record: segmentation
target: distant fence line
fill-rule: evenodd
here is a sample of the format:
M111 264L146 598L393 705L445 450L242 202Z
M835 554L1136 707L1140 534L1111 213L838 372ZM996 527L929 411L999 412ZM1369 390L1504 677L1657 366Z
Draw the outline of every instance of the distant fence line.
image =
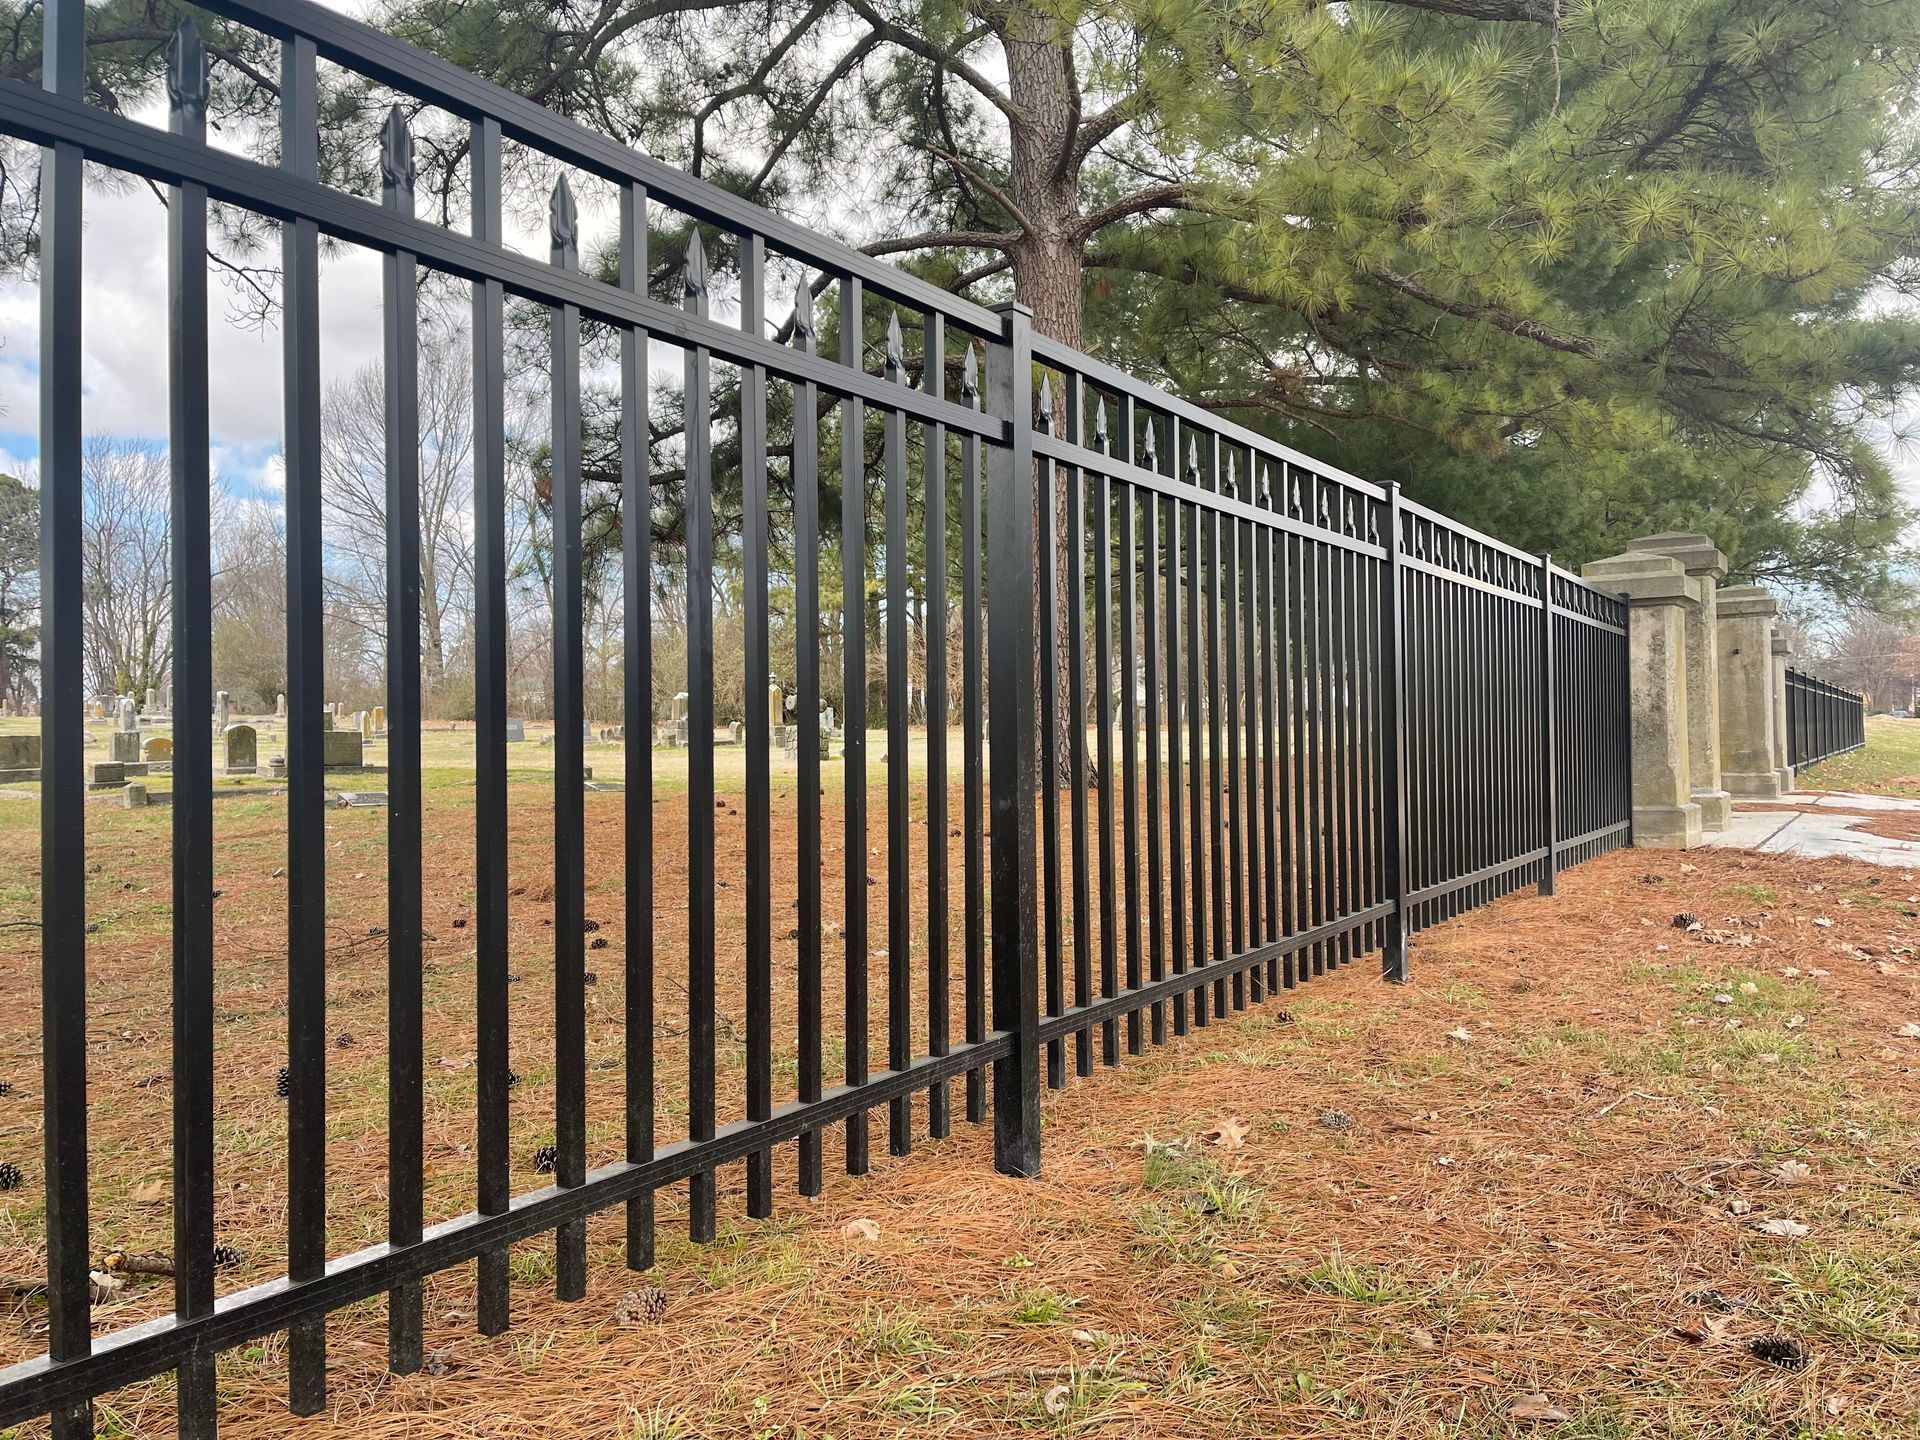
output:
M1040 1167L1042 1085L1066 1082L1377 950L1387 975L1404 978L1408 937L1524 884L1549 892L1563 867L1631 841L1625 605L1545 560L1470 530L1037 335L1018 306L985 310L673 170L307 0L208 0L207 8L280 39L277 165L257 164L205 144L206 64L190 28L172 46L170 134L86 101L82 0L47 0L44 88L0 81L0 131L42 146L43 909L48 1354L0 1373L0 1425L50 1413L60 1440L90 1434L93 1396L177 1369L180 1432L208 1436L216 1427L214 1356L255 1336L289 1330L290 1403L300 1415L326 1404L326 1313L383 1292L389 1297L390 1366L421 1365L423 1277L475 1260L479 1329L498 1334L509 1322L507 1245L556 1231L556 1292L577 1300L586 1289L585 1217L625 1206L628 1264L651 1264L655 1192L685 1182L697 1241L716 1233L715 1168L745 1161L749 1215L774 1210L774 1155L792 1145L799 1192L822 1188L821 1130L845 1126L845 1161L854 1174L869 1158L869 1113L886 1110L894 1154L952 1123L949 1086L963 1086L966 1118L993 1118L996 1166L1034 1175ZM175 1305L172 1316L96 1337L90 1327L82 647L79 644L83 163L167 186L177 693L209 694L207 229L210 201L259 212L282 230L288 605L287 1276L214 1300L212 741L204 725L180 728L173 752ZM791 387L795 624L820 633L823 579L863 593L868 504L863 445L840 444L843 567L820 575L824 447L879 418L885 600L881 651L857 602L841 618L846 695L864 693L869 663L888 675L883 995L871 1004L866 888L852 881L837 922L844 955L844 1072L829 1084L822 975L832 935L823 912L819 654L800 646L792 1097L774 1096L769 781L773 742L765 706L749 703L745 739L745 1114L717 1113L711 387L716 362L738 366L747 695L768 686L769 394ZM622 467L628 513L648 514L650 343L684 353L688 614L687 1106L685 1137L655 1133L653 821L650 726L626 726L626 1136L622 1156L589 1170L585 1121L580 323L613 326L621 345ZM389 583L389 1211L386 1240L347 1256L326 1249L326 888L319 420L320 234L385 256ZM430 1225L423 1215L416 272L419 265L472 283L477 527L476 1208ZM509 1178L503 300L510 293L548 308L551 362L555 689L553 1185L515 1195ZM414 218L411 141L396 109L380 144L384 195L378 205L318 179L316 67L322 59L439 108L471 127L470 235ZM512 141L612 184L620 199L619 280L582 273L571 194L555 188L550 260L519 255L502 243L502 143ZM960 934L950 935L947 734L954 709L943 667L928 667L922 798L908 766L907 560L916 492L930 647L960 632ZM716 322L697 230L677 304L646 293L649 207L687 217L739 246L738 324ZM769 339L770 252L832 288L840 312L840 354L818 354L811 285L798 294L790 344ZM649 585L625 585L627 715L642 716L651 697ZM870 773L863 729L848 728L843 853L868 855ZM648 525L623 528L630 578L655 565ZM864 336L887 319L880 374L864 368ZM869 1012L885 1009L886 1055L869 1053ZM950 544L960 546L958 595L948 593ZM924 865L924 912L911 905L915 868Z
M1864 696L1790 667L1786 671L1786 705L1788 732L1789 762L1796 770L1861 747L1865 743L1864 724L1866 709Z

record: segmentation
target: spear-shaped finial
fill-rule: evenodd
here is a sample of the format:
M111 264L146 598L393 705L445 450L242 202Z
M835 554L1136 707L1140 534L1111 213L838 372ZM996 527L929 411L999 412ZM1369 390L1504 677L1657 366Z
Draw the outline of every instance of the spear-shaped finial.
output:
M1261 505L1267 508L1271 508L1272 502L1272 477L1270 469L1263 469L1259 472L1258 491L1258 498Z
M1223 493L1237 498L1239 494L1239 479L1237 471L1237 458L1230 452L1227 459L1223 483Z
M405 116L400 105L396 102L390 109L381 133L380 160L384 188L400 198L410 198L413 192L416 176L413 145Z
M1157 426L1150 422L1146 429L1142 449L1142 454L1145 465L1149 470L1158 471Z
M1190 437L1187 464L1188 477L1197 483L1200 467L1197 438Z
M817 333L814 315L814 302L812 290L803 276L796 284L793 326L794 334L810 346L817 338Z
M175 113L193 122L204 121L210 94L207 53L193 21L190 17L183 20L168 43L166 54L167 64L166 87L171 107Z
M897 312L890 313L885 340L885 365L890 379L904 380L905 363L902 336Z
M685 290L689 301L705 296L707 285L707 269L703 243L698 228L691 230L683 270Z
M1110 440L1107 416L1107 409L1104 399L1096 399L1094 432L1097 445L1103 453L1107 452Z
M1054 404L1050 381L1050 376L1043 376L1038 402L1040 415L1039 429L1046 434L1052 434Z
M566 176L561 174L550 197L550 241L555 263L565 263L568 259L577 258L577 211Z
M961 391L964 398L972 400L979 395L978 370L975 345L969 341L965 353L962 371Z

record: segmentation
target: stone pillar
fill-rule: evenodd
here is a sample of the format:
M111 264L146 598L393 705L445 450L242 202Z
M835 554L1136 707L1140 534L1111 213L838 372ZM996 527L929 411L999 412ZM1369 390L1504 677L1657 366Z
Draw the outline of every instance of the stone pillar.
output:
M1790 759L1790 741L1787 716L1787 686L1786 673L1792 657L1791 647L1785 636L1776 629L1772 632L1771 645L1772 670L1771 687L1775 740L1774 767L1779 777L1782 793L1789 793L1794 789L1795 778Z
M1702 813L1693 793L1690 764L1688 620L1700 608L1699 587L1678 559L1649 553L1630 552L1586 565L1582 576L1603 591L1624 596L1628 603L1628 655L1634 843L1640 847L1686 849L1702 843Z
M1726 828L1731 800L1723 785L1720 738L1717 618L1717 585L1726 573L1726 558L1705 535L1689 532L1670 532L1632 540L1629 551L1665 555L1679 560L1696 587L1700 604L1687 615L1687 667L1689 763L1694 803L1700 805L1702 829L1711 833Z
M1722 784L1732 795L1772 799L1781 795L1780 778L1775 765L1772 628L1778 607L1773 595L1762 586L1746 585L1720 589L1716 597L1717 617Z

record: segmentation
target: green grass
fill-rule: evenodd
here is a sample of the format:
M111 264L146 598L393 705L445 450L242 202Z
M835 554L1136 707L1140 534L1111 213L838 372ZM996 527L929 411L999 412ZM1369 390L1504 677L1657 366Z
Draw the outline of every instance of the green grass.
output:
M1886 716L1868 718L1865 727L1865 745L1860 749L1796 771L1796 787L1803 790L1861 791L1920 798L1920 719L1895 719Z

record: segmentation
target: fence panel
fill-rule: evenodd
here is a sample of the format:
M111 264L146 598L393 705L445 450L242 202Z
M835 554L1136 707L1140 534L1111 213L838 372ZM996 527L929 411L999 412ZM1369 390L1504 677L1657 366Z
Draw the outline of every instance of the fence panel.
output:
M1790 667L1786 671L1786 688L1789 764L1797 770L1864 746L1865 697Z
M0 1371L0 1426L49 1413L57 1436L90 1434L93 1397L177 1369L181 1433L214 1434L213 1356L279 1330L289 1330L292 1407L325 1406L327 1313L389 1295L389 1361L396 1373L420 1365L426 1277L474 1262L477 1327L498 1334L511 1320L507 1246L552 1231L563 1299L585 1293L588 1217L623 1207L629 1265L653 1263L656 1192L684 1182L695 1240L715 1234L717 1170L746 1168L745 1210L772 1214L779 1166L804 1196L820 1190L830 1143L865 1171L870 1114L885 1109L889 1150L951 1126L949 1091L963 1076L970 1122L993 1114L996 1165L1037 1174L1041 1093L1375 952L1405 979L1408 935L1629 840L1624 608L1557 568L1032 333L1017 305L987 310L834 244L305 0L212 0L208 8L280 42L282 128L276 165L208 147L205 55L189 24L172 48L165 133L86 103L81 0L48 0L45 84L0 81L0 132L41 146L43 595L47 598L41 974L44 976L47 1296L46 1354ZM173 810L174 1312L95 1337L89 1323L83 679L78 634L82 163L168 189L179 740ZM286 399L288 717L286 1274L215 1298L207 209L220 202L281 225ZM383 260L388 674L386 1239L348 1254L329 1254L320 237L375 250ZM418 305L421 270L471 286L476 693L471 1207L432 1221L423 1203ZM543 309L553 442L552 1183L515 1193L510 1122L507 302ZM625 576L624 1083L618 1159L591 1153L585 931L582 426L587 326L611 333ZM398 105L378 143L381 197L375 204L323 183L318 162L318 68L323 61L452 115L469 154L472 219L466 233L416 218L411 136ZM663 565L685 580L687 945L668 962L657 902L652 581ZM746 715L738 869L720 852L716 824L716 575L737 543ZM770 614L793 615L795 849L777 866L770 844ZM545 261L504 242L504 146L512 142L557 171ZM617 278L582 270L570 170L618 194ZM945 667L915 694L910 663L917 616L930 655L958 640L960 766L949 748ZM654 552L652 504L670 460L685 498L684 554ZM668 400L649 353L676 350L684 436L670 457L649 438ZM818 727L828 638L850 699L837 766ZM656 980L679 987L685 1069L656 1066ZM718 1028L720 986L738 974L744 1017L737 1097ZM884 943L874 972L866 857L885 848ZM1795 701L1797 759L1844 724ZM738 875L739 942L719 930L720 892ZM864 696L877 691L886 754L868 757ZM831 292L838 353L822 354L815 301ZM775 264L798 275L790 313L767 298ZM648 256L649 234L682 225L685 251ZM738 493L738 541L715 530L721 496ZM685 1137L666 1139L661 1094L684 1102ZM775 936L776 900L792 884L790 950ZM957 947L948 931L952 865L962 889ZM775 955L792 955L791 994L773 983ZM957 786L962 839L950 847L950 792ZM669 272L671 299L650 294L650 272ZM716 306L717 260L737 289Z

